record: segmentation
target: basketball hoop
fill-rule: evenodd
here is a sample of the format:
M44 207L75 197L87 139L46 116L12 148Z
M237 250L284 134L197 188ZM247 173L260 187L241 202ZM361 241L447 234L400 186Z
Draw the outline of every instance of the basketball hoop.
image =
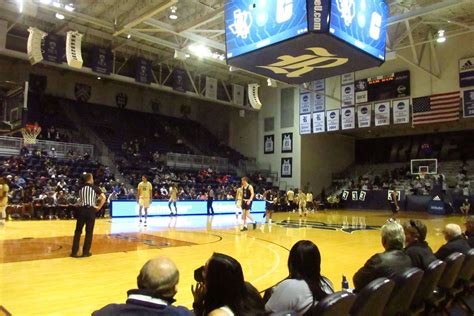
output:
M31 145L36 144L36 140L41 131L41 127L38 125L34 125L28 124L23 128L21 129L22 137L23 135L24 145Z
M424 180L427 173L425 172L420 172L419 174L419 178L423 180L423 178Z

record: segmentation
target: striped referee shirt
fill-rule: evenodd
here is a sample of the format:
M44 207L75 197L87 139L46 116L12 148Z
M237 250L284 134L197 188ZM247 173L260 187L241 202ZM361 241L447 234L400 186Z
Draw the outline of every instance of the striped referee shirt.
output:
M97 202L98 196L102 193L99 188L93 186L89 184L87 184L79 190L79 200L80 206L87 207L95 207L97 206Z

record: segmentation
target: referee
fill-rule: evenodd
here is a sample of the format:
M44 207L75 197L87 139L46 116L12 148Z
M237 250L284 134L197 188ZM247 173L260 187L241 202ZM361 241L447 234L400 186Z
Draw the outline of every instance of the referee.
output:
M86 173L84 176L85 185L79 190L79 201L80 207L77 213L77 219L71 254L71 257L78 257L77 253L79 248L80 239L84 225L86 226L86 233L83 248L82 257L89 257L92 255L90 251L92 240L96 214L102 207L106 200L105 194L97 187L93 185L94 183L93 177L91 173Z

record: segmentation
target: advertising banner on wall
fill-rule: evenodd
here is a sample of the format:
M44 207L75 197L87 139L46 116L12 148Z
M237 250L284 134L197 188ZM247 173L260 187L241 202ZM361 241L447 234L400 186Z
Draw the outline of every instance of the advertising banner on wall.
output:
M355 128L355 117L354 113L355 111L354 107L348 107L350 108L345 108L341 110L342 130L353 129Z
M393 111L393 120L394 124L405 124L410 122L410 99L400 99L398 100L394 100L392 101Z
M371 123L372 104L365 104L357 107L357 111L358 125L359 128L365 128L370 127Z
M464 87L474 86L474 57L470 57L468 58L460 59L459 64L459 84L461 88Z
M326 111L327 131L338 131L339 129L339 110L329 110L331 111Z
M470 118L474 117L474 89L470 89L472 90L465 90L463 93L463 117L466 118Z
M380 126L389 125L390 123L390 101L384 101L386 102L381 102L375 103L375 126Z
M325 132L325 112L317 112L313 113L313 133L320 133Z

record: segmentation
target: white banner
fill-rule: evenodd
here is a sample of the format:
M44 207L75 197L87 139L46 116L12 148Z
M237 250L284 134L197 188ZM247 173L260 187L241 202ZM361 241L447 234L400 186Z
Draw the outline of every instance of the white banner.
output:
M307 92L305 93L301 93L300 96L300 114L304 114L311 113L311 93Z
M342 130L353 129L355 128L355 118L354 111L355 113L354 107L349 107L351 108L346 108L341 110Z
M392 102L393 110L393 120L394 124L402 124L409 123L410 121L410 99L401 99L397 100L393 100Z
M341 76L341 85L344 85L354 83L355 75L355 73L353 72L349 73L343 74Z
M312 82L312 86L313 90L324 90L325 88L325 79L319 79L321 80L316 80Z
M315 91L317 92L313 94L313 101L312 112L317 112L326 110L325 109L325 99L324 90L320 91Z
M364 103L368 102L368 83L366 79L362 79L364 80L357 80L355 83L355 100L356 104Z
M339 129L339 110L332 110L326 112L327 127L327 131L338 131Z
M311 132L311 114L302 114L304 115L300 115L300 133L301 135L306 134L310 134Z
M243 106L244 104L244 87L240 85L234 84L233 85L233 103Z
M341 99L342 107L345 107L354 105L354 85L352 84L348 84L350 85L342 85L341 88Z
M358 127L361 128L365 128L370 127L371 123L371 116L372 108L371 104L364 104L366 105L361 105L357 107Z
M313 113L313 133L320 133L325 132L325 112L317 112Z
M217 99L217 79L215 78L210 77L206 77L206 87L205 96L208 98Z
M383 102L375 103L375 126L380 126L389 125L390 123L390 101L385 101Z

